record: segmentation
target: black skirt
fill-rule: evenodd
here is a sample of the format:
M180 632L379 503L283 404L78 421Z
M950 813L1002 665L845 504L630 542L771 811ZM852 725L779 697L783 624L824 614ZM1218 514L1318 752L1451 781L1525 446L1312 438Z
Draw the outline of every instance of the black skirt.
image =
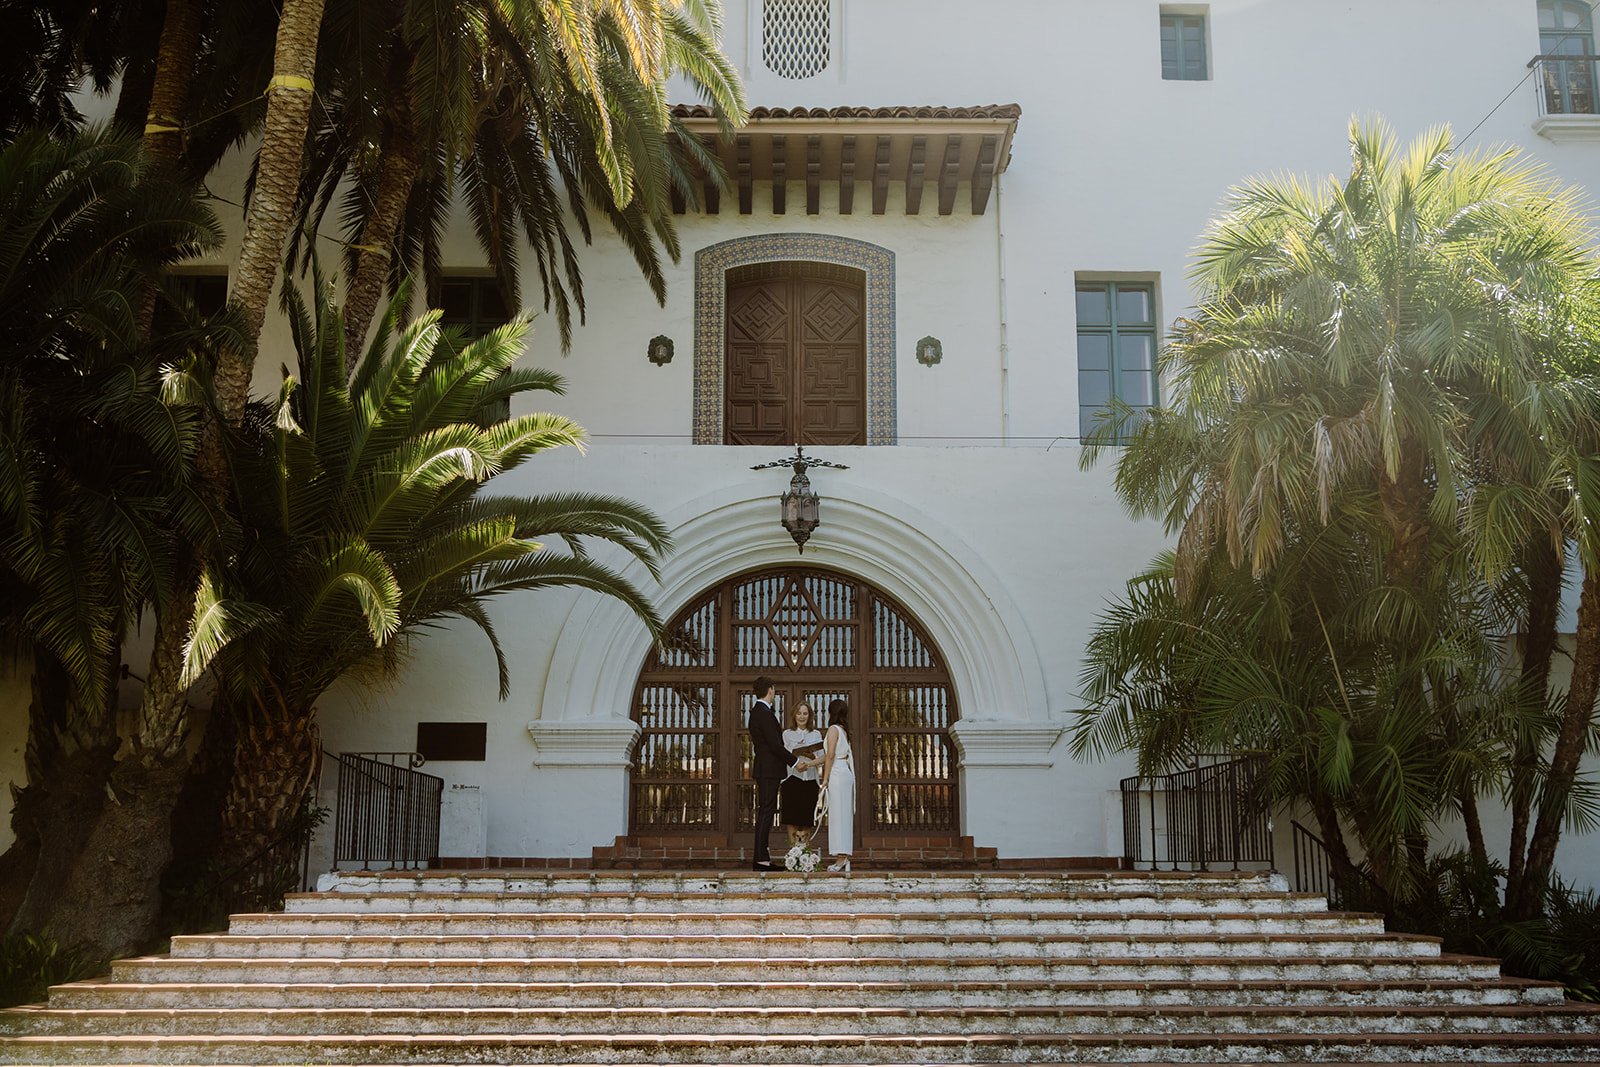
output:
M789 776L781 783L779 801L780 823L787 826L810 828L815 825L815 809L820 791L820 783Z

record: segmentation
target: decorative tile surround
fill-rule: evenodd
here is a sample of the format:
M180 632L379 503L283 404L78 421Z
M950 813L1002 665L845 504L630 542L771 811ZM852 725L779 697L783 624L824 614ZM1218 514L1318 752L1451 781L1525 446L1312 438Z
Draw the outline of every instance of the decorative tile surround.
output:
M863 241L832 235L797 233L756 234L721 242L699 250L695 256L694 440L696 444L722 444L724 439L725 321L727 274L732 269L757 263L798 260L849 266L866 272L867 443L872 446L896 443L895 288L895 256L892 251Z

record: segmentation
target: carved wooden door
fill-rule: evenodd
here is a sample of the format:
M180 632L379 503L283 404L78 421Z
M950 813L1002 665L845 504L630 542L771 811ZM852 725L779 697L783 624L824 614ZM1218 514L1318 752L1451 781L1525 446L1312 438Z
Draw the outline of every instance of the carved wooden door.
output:
M865 274L859 270L824 264L789 262L756 265L730 272L727 289L725 443L758 445L821 444L866 444L865 353Z

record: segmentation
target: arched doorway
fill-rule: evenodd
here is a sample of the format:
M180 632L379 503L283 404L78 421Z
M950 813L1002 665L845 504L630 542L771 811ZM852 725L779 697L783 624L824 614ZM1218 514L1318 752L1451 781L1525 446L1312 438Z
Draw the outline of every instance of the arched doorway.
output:
M802 700L821 710L834 698L849 701L858 765L857 836L956 834L960 820L950 726L957 718L956 697L941 655L920 625L893 598L859 579L828 571L793 567L758 571L735 577L696 598L668 625L666 647L651 652L638 679L631 717L642 727L633 763L630 796L630 831L635 834L699 834L730 841L752 832L755 795L745 721L753 699L750 684L761 673L777 679L780 716L792 701Z

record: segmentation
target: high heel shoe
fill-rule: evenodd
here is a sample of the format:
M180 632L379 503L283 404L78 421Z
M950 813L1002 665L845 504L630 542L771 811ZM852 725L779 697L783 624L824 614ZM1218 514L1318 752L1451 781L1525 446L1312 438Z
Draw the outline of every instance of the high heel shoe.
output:
M850 873L851 869L851 862L848 858L827 866L826 870L830 872Z

